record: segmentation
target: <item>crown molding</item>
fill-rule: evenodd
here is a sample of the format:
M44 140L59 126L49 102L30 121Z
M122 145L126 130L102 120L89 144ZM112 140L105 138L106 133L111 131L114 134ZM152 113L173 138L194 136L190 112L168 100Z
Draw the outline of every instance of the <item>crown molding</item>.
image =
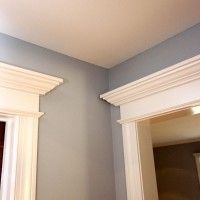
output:
M140 99L153 94L169 89L173 87L176 87L195 80L200 79L200 55L196 56L179 63L160 71L152 74L136 81L130 83L111 91L101 95L100 98L101 98L112 104L116 106L119 106L130 102L135 100Z
M0 116L18 116L33 117L39 118L43 115L45 114L42 112L32 112L17 110L12 109L8 109L0 108Z
M12 89L23 91L30 93L41 95L43 95L55 88L57 86L63 83L63 79L55 77L25 69L11 65L0 62L0 86Z

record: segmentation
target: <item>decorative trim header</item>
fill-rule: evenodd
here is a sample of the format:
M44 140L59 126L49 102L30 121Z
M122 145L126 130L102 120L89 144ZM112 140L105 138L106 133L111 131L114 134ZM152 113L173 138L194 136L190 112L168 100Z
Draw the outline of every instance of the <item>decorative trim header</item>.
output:
M125 85L116 89L101 95L100 98L101 98L112 104L116 106L119 106L130 102L135 100L140 99L153 94L159 92L175 87L182 85L188 82L200 79L200 55L194 57L174 65L163 70L157 72L138 80L131 83Z
M0 86L17 90L19 90L40 95L43 95L50 91L62 83L63 83L63 79L47 75L41 73L35 72L11 65L0 62Z
M41 112L33 112L23 111L8 109L4 109L0 108L0 116L7 116L8 118L8 115L13 116L22 116L35 117L39 118L45 113Z
M150 118L160 117L161 116L169 114L174 113L175 109L178 113L178 111L182 111L186 109L189 109L196 106L200 105L200 101L198 99L197 101L189 102L191 103L182 104L177 106L173 106L166 109L162 109L164 110L148 113L143 115L135 116L131 118L129 118L117 120L118 123L122 124L126 124L128 123L137 121L137 122L146 120Z

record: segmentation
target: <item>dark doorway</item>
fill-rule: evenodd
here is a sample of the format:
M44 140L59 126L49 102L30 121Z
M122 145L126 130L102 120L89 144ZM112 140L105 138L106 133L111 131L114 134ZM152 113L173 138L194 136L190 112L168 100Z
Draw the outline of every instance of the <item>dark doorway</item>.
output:
M195 161L193 153L200 152L200 142L194 142L192 143L180 144L161 147L154 148L154 156L156 172L158 186L159 200L195 200L199 199L200 195L200 188L197 170Z
M4 145L5 131L6 123L4 122L0 122L0 182L1 180L2 169L3 155Z

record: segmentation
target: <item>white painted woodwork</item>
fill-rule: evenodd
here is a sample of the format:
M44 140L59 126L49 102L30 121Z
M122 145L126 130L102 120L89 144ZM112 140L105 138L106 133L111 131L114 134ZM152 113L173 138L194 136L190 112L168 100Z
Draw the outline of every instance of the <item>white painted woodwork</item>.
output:
M138 200L142 198L142 200L144 195L143 188L143 182L142 178L141 171L140 151L139 147L137 126L136 123L132 122L131 123L122 125L123 135L124 154L125 164L126 183L127 191L127 199L130 200L138 199Z
M126 172L127 194L128 200L153 200L158 199L156 180L153 160L152 156L153 154L152 143L149 130L147 125L140 126L141 121L155 117L161 116L169 113L186 109L200 104L200 55L199 55L192 58L165 69L141 79L121 87L100 96L113 105L120 106L121 119L118 122L122 124L123 130L125 163ZM149 189L147 186L149 183Z
M37 94L28 93L23 91L19 91L17 90L4 87L0 87L0 92L1 96L0 101L0 109L11 109L29 112L38 112L39 108L39 95ZM16 101L13 101L13 97L14 99Z
M158 200L158 193L157 188L156 175L154 161L154 157L152 149L153 148L152 144L151 133L150 124L148 120L144 121L137 123L138 140L139 144L139 149L138 153L140 154L141 174L142 174L143 185L144 195L144 199L153 200Z
M161 113L160 111L164 112L168 112L177 108L177 109L181 107L185 108L186 107L190 107L194 105L199 104L200 88L200 79L198 80L192 81L180 86L174 87L170 89L156 93L146 97L120 106L121 114L122 119L130 120L134 117L139 119L147 117L154 115L157 116L157 112ZM200 64L199 66L199 72L200 70ZM131 107L132 109L129 108Z
M0 200L35 200L36 180L37 158L38 123L38 119L43 113L39 111L39 95L43 95L45 94L63 82L62 79L39 73L2 63L0 63L0 120L6 122L5 142L2 173L2 177L0 193Z
M18 140L19 117L9 117L1 116L0 121L2 121L6 122L5 139L4 144L2 168L1 186L0 193L0 199L3 200L11 200L15 198L15 184L16 178L17 156L18 150L17 152Z
M25 69L14 66L0 62L0 86L17 90L24 91L29 93L40 94L40 95L45 94L50 91L54 88L59 85L64 81L60 78L55 77Z
M199 65L200 61L200 55L199 55L192 58L174 65L163 70L157 72L150 75L128 84L106 93L100 96L100 97L116 106L121 106L130 102L134 102L139 99L145 99L149 96L151 96L162 92L173 88L195 80L199 80L200 76L200 69Z

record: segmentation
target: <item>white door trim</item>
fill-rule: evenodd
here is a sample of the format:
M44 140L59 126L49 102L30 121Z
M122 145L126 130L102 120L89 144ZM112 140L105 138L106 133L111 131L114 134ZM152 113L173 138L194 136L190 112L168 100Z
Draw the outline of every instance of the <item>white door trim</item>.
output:
M0 118L0 121L2 121L6 123L5 135L4 148L3 153L2 172L1 182L0 199L14 199L15 189L16 166L17 154L18 134L18 131L17 133L19 122L17 117L14 118L10 117L6 117L5 115Z
M126 178L127 188L127 194L128 200L154 200L158 199L156 180L155 172L153 172L154 162L149 151L152 151L152 145L145 129L141 133L138 127L142 120L147 119L190 107L200 104L200 55L194 57L155 73L104 94L100 96L103 99L116 106L120 106L121 119L118 121L122 124L123 130L124 147L125 159ZM148 144L148 148L144 148L146 144Z
M5 141L3 162L1 187L0 194L0 200L35 200L36 181L37 159L38 126L39 117L43 115L43 113L39 111L39 96L47 93L63 82L63 80L59 78L27 70L0 62L0 120L6 122Z

